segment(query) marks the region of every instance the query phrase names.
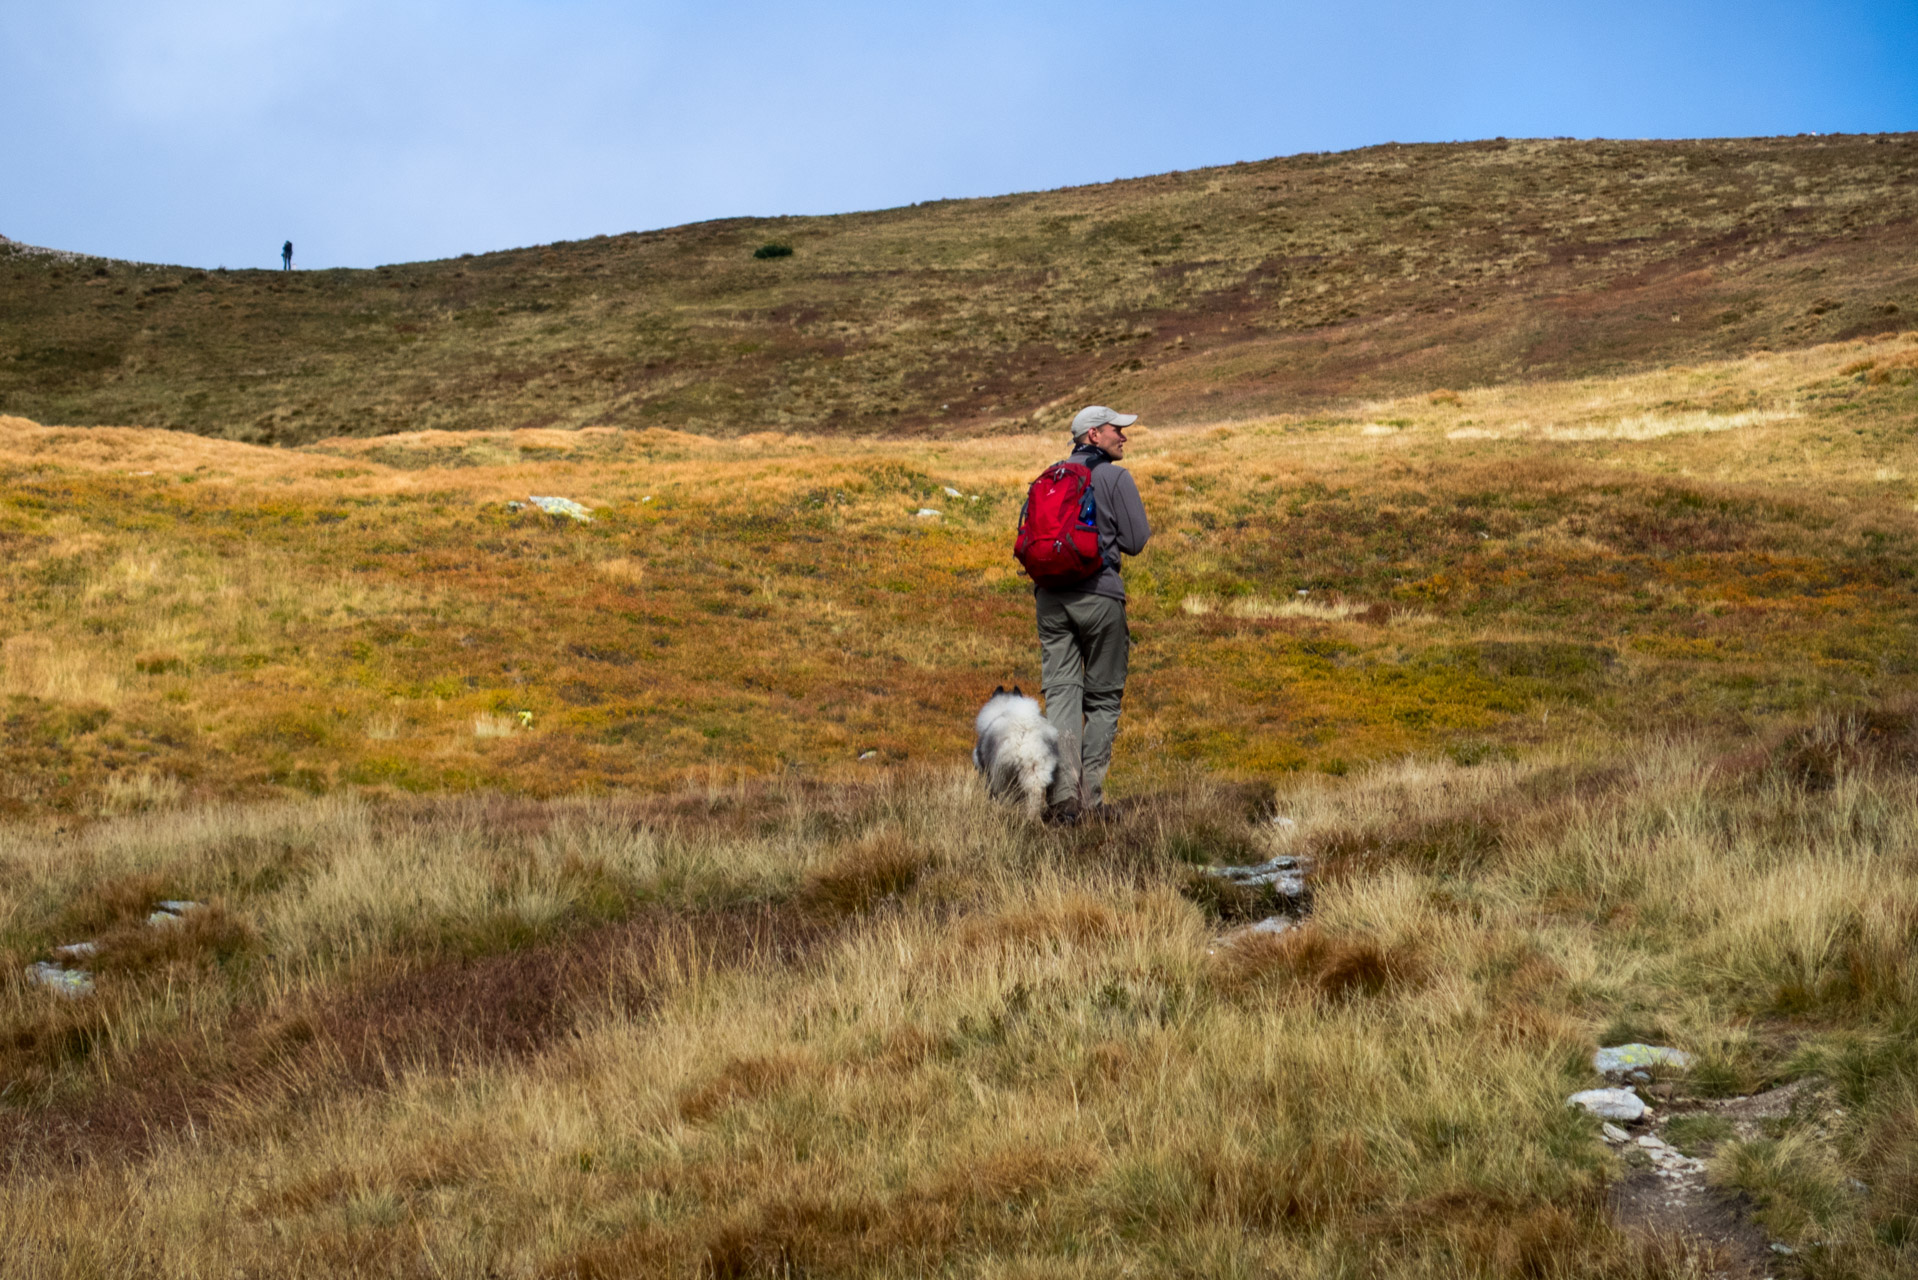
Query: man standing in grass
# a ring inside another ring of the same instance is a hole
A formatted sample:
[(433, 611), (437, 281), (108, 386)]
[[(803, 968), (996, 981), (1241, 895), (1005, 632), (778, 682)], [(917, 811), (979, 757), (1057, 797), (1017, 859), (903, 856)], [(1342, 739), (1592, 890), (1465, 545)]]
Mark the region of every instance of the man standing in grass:
[(1116, 462), (1124, 457), (1127, 428), (1138, 419), (1103, 406), (1088, 406), (1075, 415), (1071, 427), (1073, 451), (1069, 459), (1090, 469), (1101, 567), (1083, 582), (1066, 587), (1035, 587), (1046, 717), (1059, 734), (1060, 764), (1048, 795), (1047, 822), (1069, 824), (1086, 817), (1105, 818), (1113, 811), (1103, 800), (1103, 785), (1111, 760), (1126, 677), (1129, 646), (1121, 556), (1141, 553), (1151, 533), (1135, 480)]

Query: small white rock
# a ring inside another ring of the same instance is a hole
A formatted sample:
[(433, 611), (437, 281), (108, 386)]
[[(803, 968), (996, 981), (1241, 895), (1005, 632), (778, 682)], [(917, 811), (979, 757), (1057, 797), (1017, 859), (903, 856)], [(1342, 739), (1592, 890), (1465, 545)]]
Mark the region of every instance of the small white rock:
[(590, 509), (575, 501), (568, 498), (553, 496), (529, 495), (528, 501), (534, 506), (549, 515), (564, 516), (579, 522), (592, 522), (593, 518)]
[(92, 956), (98, 952), (98, 943), (91, 941), (78, 942), (53, 948), (53, 955), (69, 959), (80, 959)]
[(187, 913), (201, 908), (199, 902), (184, 900), (167, 900), (158, 903), (158, 909), (149, 915), (146, 922), (150, 926), (165, 926), (179, 923)]
[(1606, 1141), (1616, 1145), (1623, 1145), (1630, 1141), (1630, 1135), (1624, 1130), (1609, 1122), (1605, 1122), (1601, 1128), (1601, 1134)]
[(1595, 1089), (1575, 1093), (1567, 1099), (1567, 1106), (1582, 1108), (1603, 1119), (1632, 1123), (1644, 1117), (1648, 1110), (1635, 1093), (1627, 1089)]
[(1296, 857), (1282, 856), (1261, 864), (1245, 866), (1213, 866), (1201, 868), (1202, 873), (1244, 887), (1269, 886), (1276, 895), (1292, 898), (1304, 897), (1307, 865)]
[(1214, 947), (1208, 948), (1208, 954), (1216, 954), (1217, 948), (1254, 936), (1263, 935), (1277, 936), (1297, 926), (1297, 921), (1288, 916), (1278, 915), (1260, 920), (1254, 923), (1234, 930), (1216, 939)]
[(92, 976), (83, 970), (68, 970), (43, 961), (29, 966), (25, 972), (28, 980), (45, 987), (64, 997), (74, 998), (91, 993), (94, 988)]
[(878, 755), (877, 749), (865, 751), (859, 754), (857, 758), (862, 761), (874, 758)]
[(1593, 1068), (1603, 1076), (1620, 1076), (1630, 1074), (1650, 1067), (1668, 1066), (1683, 1070), (1693, 1065), (1693, 1056), (1683, 1051), (1666, 1047), (1632, 1043), (1598, 1049), (1593, 1056)]
[(914, 514), (918, 518), (929, 518), (940, 517), (944, 514), (937, 509), (925, 508), (921, 508)]
[(958, 498), (963, 496), (961, 491), (949, 486), (942, 486), (943, 491), (948, 497)]

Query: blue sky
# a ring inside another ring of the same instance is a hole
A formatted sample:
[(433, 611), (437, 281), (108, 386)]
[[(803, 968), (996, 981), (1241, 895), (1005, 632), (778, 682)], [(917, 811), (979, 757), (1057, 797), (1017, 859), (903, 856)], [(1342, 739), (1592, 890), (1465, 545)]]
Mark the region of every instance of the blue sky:
[(581, 0), (0, 0), (0, 235), (114, 257), (214, 266), (276, 266), (280, 241), (294, 239), (302, 267), (378, 265), (743, 214), (824, 213), (1067, 185), (1305, 151), (1496, 136), (1683, 137), (1918, 129), (1918, 1), (1542, 4), (1538, 0), (1156, 3), (802, 4)]

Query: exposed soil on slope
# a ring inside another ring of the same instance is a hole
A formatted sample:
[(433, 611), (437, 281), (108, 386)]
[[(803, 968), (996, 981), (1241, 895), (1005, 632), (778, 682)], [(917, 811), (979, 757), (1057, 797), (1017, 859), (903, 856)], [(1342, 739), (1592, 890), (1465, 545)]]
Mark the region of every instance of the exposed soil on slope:
[[(1775, 1248), (1767, 1233), (1751, 1218), (1756, 1205), (1744, 1194), (1708, 1184), (1704, 1168), (1638, 1168), (1613, 1185), (1609, 1201), (1617, 1224), (1633, 1234), (1682, 1238), (1710, 1263), (1710, 1280), (1758, 1280), (1799, 1273), (1792, 1254)], [(1678, 1119), (1706, 1116), (1724, 1119), (1733, 1137), (1748, 1141), (1763, 1136), (1768, 1123), (1777, 1123), (1805, 1108), (1818, 1110), (1823, 1104), (1816, 1079), (1803, 1079), (1762, 1093), (1722, 1100), (1683, 1099), (1664, 1109), (1647, 1131), (1662, 1135)], [(1694, 1148), (1699, 1166), (1714, 1153), (1720, 1143), (1704, 1142)]]

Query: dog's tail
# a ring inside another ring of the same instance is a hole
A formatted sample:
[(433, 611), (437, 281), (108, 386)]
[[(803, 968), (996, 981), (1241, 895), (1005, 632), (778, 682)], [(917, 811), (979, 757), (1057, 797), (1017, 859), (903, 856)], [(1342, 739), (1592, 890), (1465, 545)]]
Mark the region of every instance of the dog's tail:
[(1027, 818), (1036, 820), (1040, 815), (1058, 768), (1056, 747), (1041, 757), (1028, 756), (1021, 760), (1018, 770), (1018, 788), (1023, 800)]

